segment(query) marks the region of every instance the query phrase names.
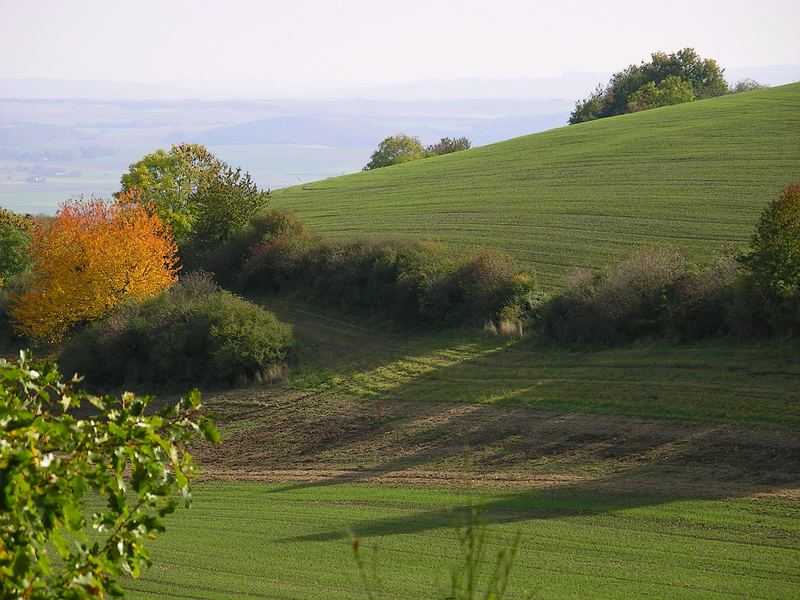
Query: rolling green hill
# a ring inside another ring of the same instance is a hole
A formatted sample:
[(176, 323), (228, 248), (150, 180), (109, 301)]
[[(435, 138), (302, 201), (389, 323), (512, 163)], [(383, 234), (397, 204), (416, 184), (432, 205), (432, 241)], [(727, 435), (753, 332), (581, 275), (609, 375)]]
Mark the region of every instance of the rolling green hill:
[(574, 267), (599, 267), (641, 245), (660, 244), (680, 245), (701, 256), (725, 244), (746, 242), (761, 208), (784, 184), (800, 179), (800, 82), (775, 88), (705, 100), (565, 127), (463, 152), (293, 187), (275, 193), (274, 206), (298, 211), (312, 228), (330, 237), (347, 238), (375, 236), (436, 239), (462, 246), (493, 246), (509, 251), (526, 267), (536, 270), (544, 286), (558, 286), (565, 272)]

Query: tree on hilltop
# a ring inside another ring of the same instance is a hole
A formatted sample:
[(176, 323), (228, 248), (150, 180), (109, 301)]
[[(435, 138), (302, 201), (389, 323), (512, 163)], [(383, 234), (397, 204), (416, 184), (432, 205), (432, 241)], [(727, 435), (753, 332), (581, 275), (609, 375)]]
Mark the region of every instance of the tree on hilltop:
[(600, 85), (587, 98), (577, 101), (568, 123), (573, 124), (650, 108), (722, 95), (730, 92), (724, 77), (724, 70), (712, 59), (703, 59), (690, 47), (671, 54), (660, 52), (652, 53), (650, 61), (630, 65), (625, 69), (614, 74), (605, 86)]
[(739, 93), (751, 91), (768, 88), (769, 86), (758, 82), (751, 78), (745, 78), (735, 83), (731, 88), (731, 93)]
[(691, 87), (688, 82), (676, 76), (670, 76), (656, 84), (651, 81), (646, 83), (630, 96), (628, 107), (629, 112), (634, 112), (693, 101), (695, 97)]
[(376, 151), (372, 154), (369, 163), (361, 170), (366, 171), (411, 161), (427, 157), (426, 152), (419, 139), (402, 133), (388, 137), (381, 141)]
[(426, 151), (429, 155), (441, 155), (464, 150), (471, 148), (471, 141), (465, 137), (455, 138), (444, 137), (438, 143), (427, 146)]

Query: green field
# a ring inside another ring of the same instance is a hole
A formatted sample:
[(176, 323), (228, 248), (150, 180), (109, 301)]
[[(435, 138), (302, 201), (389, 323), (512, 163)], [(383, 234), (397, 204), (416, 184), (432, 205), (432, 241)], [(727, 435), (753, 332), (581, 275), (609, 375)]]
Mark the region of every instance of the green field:
[(793, 342), (713, 340), (690, 344), (655, 342), (610, 349), (574, 350), (539, 343), (532, 339), (505, 339), (469, 331), (400, 333), (337, 315), (313, 310), (286, 299), (271, 298), (265, 305), (294, 326), (298, 342), (300, 368), (293, 382), (296, 386), (322, 390), (332, 390), (360, 399), (461, 402), (526, 407), (531, 409), (631, 415), (739, 423), (771, 423), (800, 427), (800, 348)]
[(609, 496), (578, 492), (569, 488), (536, 491), (464, 493), (453, 490), (342, 485), (331, 486), (230, 483), (199, 485), (193, 507), (170, 518), (170, 531), (154, 543), (154, 565), (141, 580), (126, 583), (131, 599), (184, 598), (350, 599), (364, 597), (350, 551), (348, 531), (356, 533), (368, 549), (376, 542), (385, 599), (434, 599), (446, 583), (459, 546), (453, 529), (473, 499), (486, 505), (485, 520), (489, 525), (489, 554), (509, 543), (518, 530), (522, 536), (510, 597), (521, 598), (526, 590), (535, 598), (795, 598), (800, 584), (800, 512), (796, 503), (780, 499), (698, 500), (628, 494)]
[[(207, 404), (218, 416), (224, 444), (195, 450), (211, 482), (198, 485), (194, 506), (169, 518), (168, 531), (153, 545), (155, 565), (139, 580), (125, 583), (131, 598), (228, 598), (323, 599), (363, 597), (349, 547), (350, 531), (368, 548), (377, 543), (385, 599), (439, 598), (457, 554), (455, 526), (473, 500), (484, 505), (491, 553), (521, 532), (522, 542), (510, 598), (588, 598), (795, 598), (800, 585), (800, 504), (798, 500), (798, 351), (787, 343), (751, 346), (728, 342), (687, 345), (654, 344), (581, 352), (539, 346), (534, 340), (508, 341), (469, 331), (409, 334), (315, 310), (286, 298), (271, 298), (264, 303), (296, 326), (300, 365), (287, 384), (255, 387), (208, 395)], [(462, 470), (468, 451), (470, 475)]]
[(770, 89), (678, 105), (571, 126), (453, 154), (289, 188), (275, 194), (274, 206), (298, 211), (311, 228), (330, 237), (344, 238), (379, 236), (435, 239), (466, 247), (481, 245), (500, 248), (512, 253), (526, 267), (537, 271), (544, 286), (558, 286), (564, 273), (574, 267), (599, 267), (643, 244), (673, 244), (703, 255), (724, 244), (746, 242), (763, 205), (778, 194), (781, 186), (800, 179), (800, 82)]

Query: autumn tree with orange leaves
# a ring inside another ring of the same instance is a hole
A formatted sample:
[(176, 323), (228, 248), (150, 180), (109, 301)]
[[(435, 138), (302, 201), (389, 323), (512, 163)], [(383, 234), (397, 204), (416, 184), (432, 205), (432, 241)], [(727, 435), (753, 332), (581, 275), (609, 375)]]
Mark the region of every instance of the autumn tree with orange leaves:
[(31, 257), (35, 267), (26, 292), (12, 299), (11, 315), (18, 333), (43, 341), (58, 341), (76, 324), (97, 319), (127, 300), (144, 300), (171, 286), (177, 279), (177, 247), (168, 229), (150, 207), (139, 203), (133, 191), (122, 195), (115, 201), (93, 200), (76, 200), (63, 204), (50, 226), (40, 226), (34, 231), (31, 247)]

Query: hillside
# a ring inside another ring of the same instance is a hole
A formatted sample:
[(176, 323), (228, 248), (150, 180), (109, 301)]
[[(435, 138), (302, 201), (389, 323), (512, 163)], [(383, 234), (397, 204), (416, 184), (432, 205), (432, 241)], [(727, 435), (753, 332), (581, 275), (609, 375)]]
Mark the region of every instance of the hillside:
[(701, 256), (724, 244), (746, 242), (761, 207), (786, 184), (800, 177), (800, 82), (789, 85), (642, 112), (557, 129), (459, 153), (293, 187), (275, 193), (274, 206), (298, 211), (312, 228), (328, 236), (342, 238), (371, 236), (437, 239), (463, 246), (496, 246), (513, 254), (524, 266), (537, 271), (544, 286), (557, 286), (570, 267), (599, 267), (643, 244), (670, 244), (684, 247)]

